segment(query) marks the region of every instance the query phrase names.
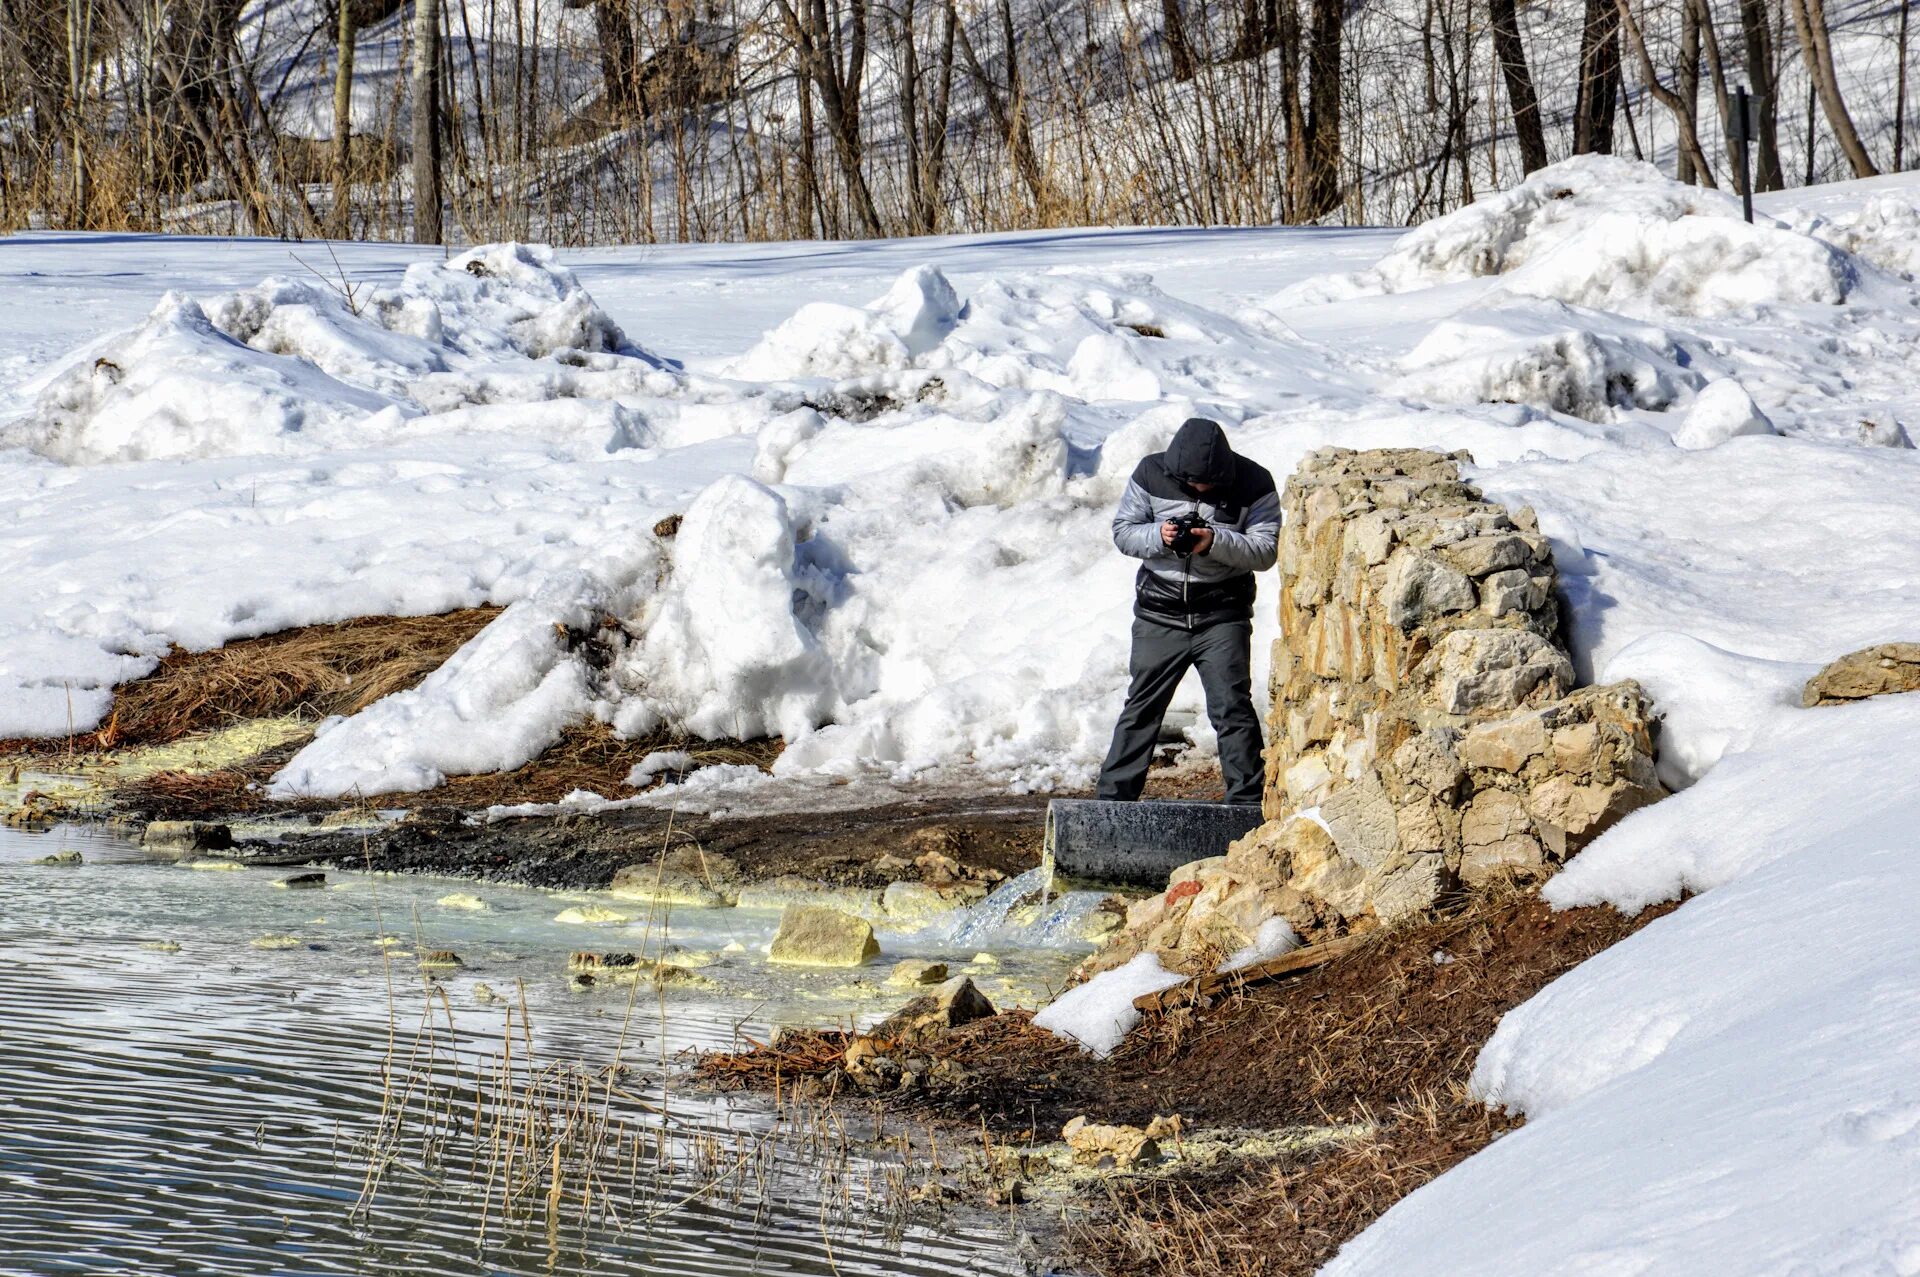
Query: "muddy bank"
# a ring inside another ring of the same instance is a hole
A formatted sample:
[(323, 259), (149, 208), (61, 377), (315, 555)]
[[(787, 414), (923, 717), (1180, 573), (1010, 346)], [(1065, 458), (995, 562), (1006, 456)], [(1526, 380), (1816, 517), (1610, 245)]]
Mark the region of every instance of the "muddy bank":
[(1045, 796), (980, 795), (830, 812), (784, 812), (778, 815), (723, 818), (642, 808), (588, 816), (568, 814), (478, 822), (456, 808), (423, 807), (377, 830), (314, 828), (293, 842), (239, 842), (240, 853), (273, 857), (275, 861), (457, 876), (547, 888), (604, 889), (622, 866), (653, 861), (666, 851), (693, 846), (729, 857), (747, 882), (793, 874), (837, 886), (883, 888), (893, 881), (920, 877), (914, 858), (936, 850), (976, 877), (1013, 876), (1039, 863)]
[[(1561, 974), (1671, 910), (1661, 906), (1629, 919), (1608, 907), (1554, 912), (1530, 893), (1479, 904), (1452, 917), (1381, 931), (1328, 964), (1283, 981), (1247, 985), (1149, 1017), (1108, 1060), (1097, 1060), (1032, 1025), (1029, 1012), (1001, 1013), (907, 1048), (913, 1086), (887, 1090), (844, 1067), (849, 1034), (792, 1032), (766, 1051), (707, 1057), (702, 1070), (715, 1085), (747, 1088), (778, 1085), (835, 1100), (943, 1119), (1001, 1146), (1057, 1142), (1070, 1119), (1143, 1127), (1176, 1114), (1187, 1131), (1341, 1129), (1342, 1138), (1249, 1148), (1247, 1155), (1182, 1169), (1177, 1144), (1161, 1140), (1163, 1159), (1150, 1174), (1117, 1170), (1070, 1208), (1074, 1254), (1084, 1265), (1105, 1273), (1309, 1273), (1393, 1202), (1487, 1144), (1511, 1124), (1468, 1097), (1465, 1087), (1474, 1059), (1501, 1016)], [(992, 1190), (1004, 1198), (1023, 1196), (1016, 1171)]]

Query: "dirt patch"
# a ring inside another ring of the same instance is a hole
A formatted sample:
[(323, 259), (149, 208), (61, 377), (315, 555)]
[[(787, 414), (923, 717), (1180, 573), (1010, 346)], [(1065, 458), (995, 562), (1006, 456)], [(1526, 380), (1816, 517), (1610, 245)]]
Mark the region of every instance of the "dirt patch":
[[(1201, 1178), (1179, 1176), (1112, 1196), (1074, 1239), (1083, 1258), (1105, 1273), (1308, 1273), (1398, 1198), (1482, 1147), (1510, 1124), (1469, 1099), (1464, 1088), (1474, 1059), (1502, 1015), (1561, 974), (1671, 909), (1667, 905), (1628, 919), (1609, 907), (1555, 912), (1531, 894), (1483, 904), (1442, 920), (1380, 932), (1337, 960), (1286, 981), (1236, 988), (1210, 1001), (1149, 1018), (1108, 1061), (1097, 1061), (1031, 1025), (1029, 1013), (1011, 1012), (958, 1029), (923, 1050), (947, 1062), (955, 1085), (886, 1097), (895, 1106), (952, 1118), (1000, 1139), (1052, 1139), (1070, 1117), (1143, 1126), (1157, 1114), (1176, 1113), (1191, 1127), (1279, 1128), (1312, 1124), (1372, 1123), (1375, 1134), (1300, 1158), (1250, 1164)], [(787, 1034), (777, 1045), (782, 1085), (854, 1092), (835, 1060), (844, 1034)], [(721, 1086), (764, 1086), (767, 1057), (713, 1056), (702, 1069)]]
[(973, 795), (848, 810), (715, 819), (705, 815), (640, 808), (587, 816), (575, 815), (470, 823), (459, 808), (424, 805), (375, 836), (311, 834), (289, 853), (301, 860), (360, 868), (466, 876), (552, 888), (594, 889), (607, 887), (618, 868), (652, 862), (668, 851), (695, 845), (731, 858), (746, 882), (794, 874), (834, 885), (881, 888), (893, 881), (918, 877), (916, 869), (881, 870), (876, 864), (884, 855), (911, 859), (933, 845), (975, 875), (988, 870), (1011, 876), (1039, 862), (1045, 798)]

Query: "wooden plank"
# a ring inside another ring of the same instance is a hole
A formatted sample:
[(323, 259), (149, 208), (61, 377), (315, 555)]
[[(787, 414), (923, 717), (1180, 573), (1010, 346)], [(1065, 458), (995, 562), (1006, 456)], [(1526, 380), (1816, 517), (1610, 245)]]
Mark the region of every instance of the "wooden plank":
[(1266, 982), (1304, 973), (1356, 949), (1368, 938), (1365, 934), (1347, 936), (1293, 950), (1277, 957), (1230, 973), (1209, 973), (1163, 991), (1142, 995), (1134, 1000), (1135, 1008), (1146, 1013), (1157, 1013), (1196, 998), (1208, 996), (1233, 986)]

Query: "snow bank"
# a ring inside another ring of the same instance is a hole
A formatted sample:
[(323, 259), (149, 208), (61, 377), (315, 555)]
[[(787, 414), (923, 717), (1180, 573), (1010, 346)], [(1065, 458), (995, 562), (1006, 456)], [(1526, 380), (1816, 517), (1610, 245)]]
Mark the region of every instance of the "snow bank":
[(1278, 313), (1294, 305), (1416, 290), (1496, 276), (1505, 291), (1630, 315), (1723, 315), (1768, 305), (1839, 304), (1859, 279), (1855, 260), (1829, 243), (1767, 219), (1745, 224), (1737, 201), (1720, 192), (1675, 183), (1648, 164), (1588, 154), (1537, 170), (1519, 185), (1411, 230), (1372, 270), (1303, 283), (1275, 297), (1267, 306)]
[[(368, 441), (370, 435), (400, 436), (409, 418), (491, 398), (470, 382), (481, 365), (498, 378), (503, 360), (522, 368), (559, 353), (584, 363), (595, 357), (634, 368), (631, 377), (659, 376), (655, 362), (634, 348), (548, 247), (506, 244), (477, 248), (443, 263), (416, 263), (394, 287), (276, 277), (201, 303), (169, 293), (139, 327), (93, 344), (48, 382), (27, 417), (7, 427), (0, 439), (70, 464), (243, 455), (333, 448)], [(622, 430), (630, 440), (644, 434), (629, 423)], [(466, 429), (469, 422), (442, 423), (441, 428)]]
[(1505, 306), (1440, 322), (1402, 361), (1403, 374), (1388, 385), (1390, 392), (1407, 398), (1446, 403), (1498, 402), (1527, 404), (1597, 422), (1612, 420), (1618, 408), (1665, 409), (1702, 380), (1671, 335), (1658, 328), (1634, 324), (1612, 332), (1604, 317), (1581, 313), (1563, 305), (1548, 303), (1532, 308)]
[(6, 428), (3, 440), (65, 463), (84, 464), (272, 452), (285, 448), (290, 436), (350, 421), (394, 406), (389, 396), (341, 382), (305, 360), (258, 351), (220, 332), (197, 301), (170, 292), (138, 328), (95, 345), (47, 385), (30, 416)]
[(864, 308), (820, 302), (806, 304), (725, 369), (727, 375), (742, 379), (768, 381), (814, 378), (848, 378), (871, 372), (904, 369), (945, 339), (964, 310), (949, 280), (930, 264), (904, 273), (883, 296)]
[(569, 643), (568, 632), (593, 632), (602, 616), (631, 608), (635, 584), (651, 566), (650, 547), (642, 546), (624, 562), (548, 583), (532, 597), (514, 603), (416, 687), (387, 696), (352, 717), (326, 720), (312, 741), (273, 778), (270, 794), (283, 798), (416, 791), (434, 787), (449, 776), (495, 772), (517, 767), (551, 746), (601, 698), (594, 666)]
[(1920, 1048), (1920, 957), (1911, 922), (1920, 906), (1920, 805), (1907, 762), (1920, 746), (1920, 697), (1909, 696), (1809, 712), (1765, 747), (1728, 759), (1692, 790), (1635, 814), (1595, 843), (1547, 888), (1558, 905), (1608, 900), (1630, 909), (1686, 888), (1712, 891), (1575, 969), (1506, 1017), (1478, 1060), (1472, 1085), (1490, 1102), (1527, 1114), (1527, 1124), (1406, 1199), (1340, 1252), (1324, 1273), (1532, 1274), (1542, 1272), (1876, 1273), (1909, 1271), (1920, 1229), (1920, 1101), (1911, 1066)]

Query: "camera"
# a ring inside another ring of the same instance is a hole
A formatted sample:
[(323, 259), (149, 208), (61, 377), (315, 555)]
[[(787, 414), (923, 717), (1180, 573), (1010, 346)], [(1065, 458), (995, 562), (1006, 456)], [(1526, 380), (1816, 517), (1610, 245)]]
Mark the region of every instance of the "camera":
[(1196, 532), (1211, 526), (1205, 518), (1196, 512), (1179, 515), (1170, 520), (1175, 526), (1176, 532), (1169, 546), (1176, 554), (1186, 555), (1193, 553), (1196, 546)]

